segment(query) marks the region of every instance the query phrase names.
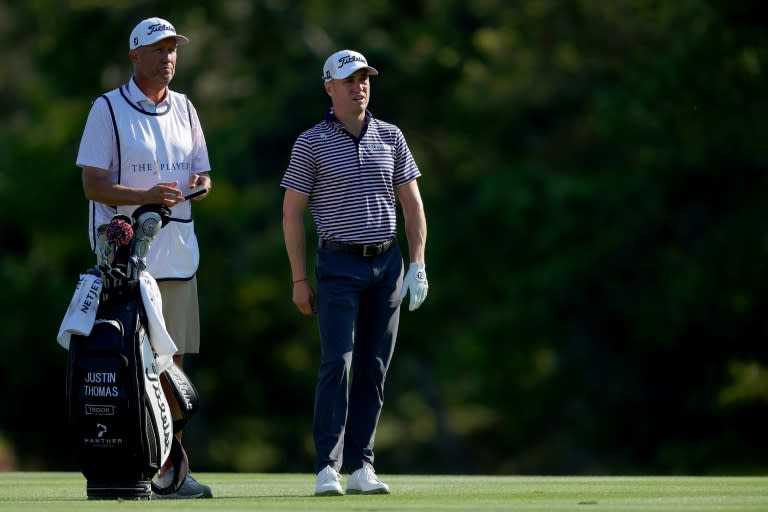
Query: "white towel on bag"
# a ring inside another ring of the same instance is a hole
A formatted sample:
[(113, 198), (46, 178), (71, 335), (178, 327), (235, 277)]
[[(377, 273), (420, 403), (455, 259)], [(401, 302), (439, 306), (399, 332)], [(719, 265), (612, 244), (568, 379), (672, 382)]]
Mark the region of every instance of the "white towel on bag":
[(72, 334), (88, 336), (92, 329), (96, 317), (102, 285), (101, 277), (90, 273), (81, 274), (75, 291), (59, 329), (57, 340), (59, 344), (68, 350)]
[[(87, 336), (91, 333), (96, 317), (102, 285), (101, 277), (91, 274), (81, 274), (80, 279), (58, 332), (57, 342), (68, 351), (72, 334)], [(149, 339), (156, 356), (157, 372), (161, 373), (173, 364), (172, 356), (176, 353), (177, 348), (166, 328), (162, 311), (162, 300), (158, 286), (154, 278), (148, 272), (144, 271), (139, 274), (139, 285), (141, 297), (147, 317)]]
[(147, 318), (150, 342), (157, 356), (157, 365), (158, 373), (161, 373), (170, 367), (173, 363), (172, 357), (176, 353), (177, 348), (166, 328), (162, 311), (162, 298), (156, 280), (146, 271), (142, 271), (139, 275), (139, 282), (141, 294)]

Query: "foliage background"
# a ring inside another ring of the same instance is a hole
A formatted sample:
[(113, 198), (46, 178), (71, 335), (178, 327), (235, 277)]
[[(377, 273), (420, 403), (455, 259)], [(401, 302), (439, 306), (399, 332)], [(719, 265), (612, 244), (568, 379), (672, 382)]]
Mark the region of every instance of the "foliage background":
[(188, 370), (203, 395), (203, 408), (184, 434), (193, 467), (200, 471), (308, 471), (312, 464), (311, 413), (318, 344), (314, 322), (298, 315), (290, 300), (290, 273), (282, 242), (280, 180), (295, 136), (319, 120), (328, 104), (319, 79), (325, 56), (342, 47), (361, 50), (381, 73), (373, 82), (372, 113), (402, 128), (424, 174), (420, 182), (429, 220), (428, 261), (430, 296), (418, 312), (404, 312), (377, 441), (379, 471), (510, 474), (761, 473), (768, 469), (768, 351), (766, 347), (766, 219), (767, 10), (765, 3), (745, 0), (485, 0), (255, 1), (0, 0), (0, 295), (0, 387), (5, 391), (0, 409), (0, 469), (75, 469), (74, 457), (66, 442), (64, 383), (66, 354), (54, 339), (79, 273), (93, 264), (86, 235), (86, 205), (74, 160), (91, 100), (130, 77), (126, 40), (135, 22), (156, 15), (168, 19), (193, 42), (181, 48), (173, 88), (190, 94), (204, 125), (213, 166), (214, 194), (195, 206), (203, 259), (199, 274), (204, 352), (188, 359)]

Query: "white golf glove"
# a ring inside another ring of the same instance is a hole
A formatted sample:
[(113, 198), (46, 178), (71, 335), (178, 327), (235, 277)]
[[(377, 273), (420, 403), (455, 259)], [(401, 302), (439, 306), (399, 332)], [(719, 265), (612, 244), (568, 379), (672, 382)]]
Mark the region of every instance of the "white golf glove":
[(410, 291), (411, 296), (408, 310), (413, 311), (419, 307), (426, 298), (428, 291), (428, 282), (424, 264), (415, 262), (410, 264), (408, 271), (403, 281), (401, 293), (401, 302), (405, 297), (406, 293)]

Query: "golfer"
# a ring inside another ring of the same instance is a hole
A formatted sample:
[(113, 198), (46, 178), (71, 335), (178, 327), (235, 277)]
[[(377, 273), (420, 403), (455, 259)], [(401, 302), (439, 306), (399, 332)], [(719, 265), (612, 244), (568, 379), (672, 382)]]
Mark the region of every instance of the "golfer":
[[(371, 95), (371, 77), (378, 74), (361, 53), (344, 49), (328, 57), (323, 68), (324, 87), (332, 105), (321, 122), (299, 135), (292, 149), (289, 164), (281, 182), (284, 191), (283, 224), (285, 243), (293, 279), (293, 301), (300, 312), (309, 316), (316, 310), (320, 337), (320, 364), (316, 382), (313, 432), (316, 455), (316, 495), (343, 495), (340, 472), (345, 470), (350, 474), (345, 491), (350, 494), (387, 494), (391, 490), (374, 472), (374, 446), (376, 430), (383, 403), (385, 378), (395, 348), (401, 301), (410, 292), (410, 311), (419, 307), (426, 297), (428, 288), (425, 266), (426, 220), (417, 181), (420, 172), (399, 128), (375, 118), (367, 109)], [(316, 293), (307, 274), (304, 211), (310, 207), (318, 235), (316, 247)], [(397, 238), (396, 200), (400, 201), (408, 243), (409, 267), (403, 280), (403, 260)]]

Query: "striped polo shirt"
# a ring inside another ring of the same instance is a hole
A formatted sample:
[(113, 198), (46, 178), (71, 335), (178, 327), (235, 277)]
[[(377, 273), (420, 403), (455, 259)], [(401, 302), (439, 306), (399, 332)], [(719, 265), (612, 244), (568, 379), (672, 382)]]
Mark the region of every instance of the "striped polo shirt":
[(309, 196), (309, 206), (315, 222), (318, 235), (324, 239), (355, 243), (376, 243), (390, 238), (396, 235), (396, 188), (420, 177), (420, 172), (399, 127), (374, 118), (366, 111), (364, 126), (359, 139), (348, 132), (329, 110), (323, 121), (299, 135), (293, 146), (288, 167), (281, 181), (280, 186)]

